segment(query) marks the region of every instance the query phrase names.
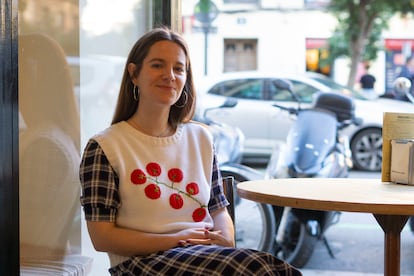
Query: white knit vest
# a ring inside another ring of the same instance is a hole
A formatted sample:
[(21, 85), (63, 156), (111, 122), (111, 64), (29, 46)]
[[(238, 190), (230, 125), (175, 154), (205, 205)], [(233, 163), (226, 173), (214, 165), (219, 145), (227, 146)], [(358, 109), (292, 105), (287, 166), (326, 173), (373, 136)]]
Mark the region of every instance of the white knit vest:
[[(121, 206), (118, 210), (116, 224), (120, 226), (145, 232), (160, 233), (176, 232), (187, 228), (213, 226), (212, 219), (207, 211), (207, 207), (210, 197), (213, 157), (213, 144), (212, 137), (205, 126), (195, 123), (188, 123), (180, 125), (173, 136), (160, 138), (148, 136), (138, 131), (125, 122), (121, 122), (112, 126), (94, 137), (100, 145), (114, 170), (119, 178), (119, 190)], [(110, 254), (111, 266), (113, 266), (127, 259), (127, 258)]]

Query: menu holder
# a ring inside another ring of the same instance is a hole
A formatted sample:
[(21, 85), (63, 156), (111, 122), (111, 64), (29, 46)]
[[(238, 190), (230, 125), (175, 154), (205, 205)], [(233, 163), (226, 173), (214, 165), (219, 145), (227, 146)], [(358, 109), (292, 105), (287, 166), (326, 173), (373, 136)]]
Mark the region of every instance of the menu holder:
[[(382, 182), (391, 182), (391, 141), (393, 140), (410, 139), (414, 139), (414, 113), (400, 113), (384, 112), (383, 117), (383, 121), (382, 136), (383, 140), (382, 151), (382, 174), (381, 176)], [(413, 110), (414, 112), (414, 105)]]
[(391, 142), (391, 169), (390, 174), (391, 182), (399, 184), (403, 184), (414, 185), (414, 139), (393, 139)]

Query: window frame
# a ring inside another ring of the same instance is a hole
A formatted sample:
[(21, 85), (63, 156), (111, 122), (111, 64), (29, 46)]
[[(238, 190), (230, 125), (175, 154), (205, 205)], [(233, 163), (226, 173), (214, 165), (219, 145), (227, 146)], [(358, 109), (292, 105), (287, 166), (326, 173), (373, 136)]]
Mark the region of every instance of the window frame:
[(18, 32), (17, 25), (17, 4), (18, 0), (5, 0), (0, 2), (0, 18), (4, 25), (0, 30), (0, 55), (3, 59), (0, 68), (0, 109), (0, 164), (1, 168), (0, 173), (0, 245), (0, 275), (19, 275), (19, 196), (18, 189), (19, 185), (18, 160), (18, 77), (18, 45), (17, 36)]

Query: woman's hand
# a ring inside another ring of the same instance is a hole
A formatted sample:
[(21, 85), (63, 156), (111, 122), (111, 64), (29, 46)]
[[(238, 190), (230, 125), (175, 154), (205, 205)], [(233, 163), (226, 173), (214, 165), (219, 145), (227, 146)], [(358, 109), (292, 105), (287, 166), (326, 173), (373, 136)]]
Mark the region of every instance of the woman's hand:
[(184, 246), (197, 244), (212, 245), (229, 246), (233, 246), (233, 243), (228, 241), (225, 236), (222, 235), (221, 230), (211, 230), (207, 228), (205, 228), (202, 233), (203, 233), (203, 237), (201, 238), (190, 238), (185, 240), (181, 240), (179, 241), (179, 245)]
[(213, 230), (205, 229), (204, 234), (204, 239), (193, 239), (187, 240), (187, 243), (192, 244), (199, 244), (218, 245), (228, 247), (234, 247), (234, 239), (232, 236), (229, 240), (225, 235), (223, 235), (221, 230)]
[[(182, 239), (178, 242), (182, 246), (193, 244), (204, 244), (209, 245), (213, 244), (222, 246), (233, 247), (235, 246), (234, 235), (234, 228), (233, 223), (228, 213), (226, 208), (221, 208), (211, 214), (214, 222), (214, 229), (207, 229), (209, 228), (202, 229), (202, 235), (201, 237)], [(199, 237), (200, 233), (200, 229), (198, 229), (197, 234)]]

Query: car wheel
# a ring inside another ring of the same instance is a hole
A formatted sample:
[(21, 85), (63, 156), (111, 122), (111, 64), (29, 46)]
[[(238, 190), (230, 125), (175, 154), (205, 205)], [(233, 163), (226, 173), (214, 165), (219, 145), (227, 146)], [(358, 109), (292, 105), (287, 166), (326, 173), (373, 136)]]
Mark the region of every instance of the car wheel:
[(354, 165), (354, 169), (365, 171), (380, 171), (382, 164), (382, 130), (378, 128), (370, 128), (360, 131), (352, 140), (351, 145), (352, 157)]

